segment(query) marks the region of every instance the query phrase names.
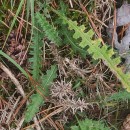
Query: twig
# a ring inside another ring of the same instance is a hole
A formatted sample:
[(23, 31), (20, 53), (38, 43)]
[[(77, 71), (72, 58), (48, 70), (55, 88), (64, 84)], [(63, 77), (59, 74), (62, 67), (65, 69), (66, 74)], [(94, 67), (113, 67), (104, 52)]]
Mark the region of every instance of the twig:
[[(39, 121), (39, 122), (43, 122), (44, 121), (48, 118), (58, 113), (59, 113), (65, 109), (62, 107), (61, 107), (59, 108), (46, 116), (46, 117), (40, 120)], [(34, 127), (36, 125), (34, 124), (31, 125), (22, 129), (23, 130), (25, 130), (31, 127)]]
[(24, 116), (19, 123), (16, 129), (16, 130), (20, 130), (22, 125), (24, 121)]
[(41, 130), (41, 127), (39, 125), (39, 120), (38, 122), (36, 115), (33, 119), (35, 124), (35, 127), (37, 130)]
[(15, 77), (11, 71), (0, 62), (0, 67), (10, 78), (17, 88), (21, 95), (25, 98), (26, 97), (22, 87), (19, 82)]
[[(22, 87), (19, 82), (15, 77), (11, 71), (0, 62), (0, 67), (10, 78), (17, 88), (20, 93), (23, 97), (24, 98), (26, 98), (26, 96), (24, 92)], [(34, 119), (35, 126), (37, 126), (37, 130), (40, 130), (40, 127), (37, 122), (38, 122), (35, 116)], [(18, 127), (22, 125), (20, 125), (15, 129), (19, 130), (20, 128)], [(23, 120), (19, 123), (23, 123), (24, 119), (21, 119)], [(28, 102), (27, 101), (27, 103), (28, 103)]]
[(112, 49), (114, 45), (115, 36), (116, 28), (116, 4), (114, 0), (114, 26), (113, 31), (112, 44)]
[(17, 106), (20, 99), (20, 97), (18, 97), (18, 98), (13, 106), (12, 110), (11, 111), (8, 115), (8, 119), (6, 121), (7, 125), (9, 123), (10, 119), (12, 116), (14, 111)]
[(69, 1), (71, 8), (73, 8), (73, 4), (71, 0), (69, 0)]

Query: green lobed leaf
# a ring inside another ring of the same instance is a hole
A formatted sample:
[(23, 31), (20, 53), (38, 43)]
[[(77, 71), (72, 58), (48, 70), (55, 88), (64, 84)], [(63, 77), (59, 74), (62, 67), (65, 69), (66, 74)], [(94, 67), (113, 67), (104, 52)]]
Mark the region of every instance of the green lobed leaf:
[(129, 92), (125, 91), (120, 91), (116, 93), (115, 93), (109, 97), (107, 97), (106, 101), (121, 101), (130, 100), (130, 96)]
[(127, 91), (130, 92), (130, 74), (127, 74), (123, 73), (122, 69), (116, 66), (118, 66), (118, 65), (121, 61), (119, 56), (114, 58), (112, 58), (113, 54), (115, 54), (115, 51), (111, 49), (109, 50), (107, 45), (101, 45), (101, 43), (100, 39), (96, 40), (92, 40), (92, 37), (94, 33), (91, 29), (88, 33), (85, 33), (85, 28), (82, 24), (82, 26), (77, 26), (77, 22), (75, 21), (68, 20), (65, 16), (61, 14), (57, 11), (53, 9), (52, 10), (56, 13), (63, 19), (63, 23), (68, 24), (70, 30), (74, 30), (75, 31), (74, 36), (74, 38), (79, 39), (77, 38), (81, 38), (81, 41), (80, 46), (84, 48), (84, 47), (88, 46), (89, 47), (88, 50), (89, 54), (91, 54), (94, 59), (102, 59), (104, 62), (117, 77), (121, 82), (124, 88), (126, 88)]
[(0, 51), (0, 58), (1, 56), (1, 55), (5, 58), (7, 59), (17, 67), (28, 79), (28, 74), (27, 73), (18, 63), (5, 53), (1, 50)]
[(54, 30), (54, 27), (50, 24), (49, 23), (43, 15), (38, 12), (37, 11), (35, 18), (36, 16), (37, 21), (41, 26), (41, 27), (43, 30), (46, 36), (47, 37), (49, 37), (47, 38), (53, 42), (58, 46), (62, 45), (62, 42), (60, 37), (58, 36), (58, 32), (57, 32), (55, 28)]
[(40, 28), (39, 27), (39, 25), (36, 21), (35, 25), (36, 29), (35, 27), (33, 31), (32, 43), (33, 42), (30, 47), (31, 51), (30, 50), (30, 55), (33, 57), (29, 58), (29, 62), (31, 63), (31, 69), (32, 77), (36, 80), (37, 80), (41, 77), (40, 76), (42, 65), (42, 60), (43, 62), (42, 57), (43, 50), (42, 52), (43, 43), (43, 39), (42, 41), (44, 35), (43, 31), (42, 33), (37, 29), (36, 28)]
[[(65, 26), (62, 22), (63, 20), (59, 18), (56, 18), (55, 22), (54, 22), (57, 26), (58, 24), (57, 29), (60, 37), (62, 37), (62, 40), (63, 44), (69, 44), (74, 52), (75, 53), (79, 53), (77, 54), (81, 55), (81, 57), (85, 59), (87, 54), (87, 51), (80, 47), (78, 43), (79, 43), (79, 40), (74, 39), (73, 36), (73, 31), (68, 30), (68, 28), (66, 24)], [(69, 9), (67, 5), (61, 0), (60, 2), (59, 0), (60, 4), (60, 9), (58, 10), (61, 14), (65, 16), (69, 15), (68, 9)]]
[(110, 130), (110, 128), (106, 127), (102, 121), (96, 121), (86, 118), (85, 120), (79, 121), (78, 120), (78, 125), (76, 126), (71, 126), (71, 130)]
[[(41, 93), (35, 93), (37, 94), (33, 94), (31, 97), (31, 102), (27, 107), (27, 111), (25, 113), (25, 121), (27, 122), (31, 121), (31, 120), (39, 110), (39, 108), (42, 104), (43, 106), (44, 101), (43, 97), (39, 94)], [(57, 72), (57, 67), (56, 65), (52, 65), (50, 69), (48, 71), (47, 69), (46, 75), (43, 75), (42, 78), (42, 84), (41, 86), (37, 86), (37, 88), (44, 96), (48, 96), (49, 92), (49, 86), (52, 84), (53, 80), (57, 77), (56, 70)], [(42, 86), (43, 88), (43, 89), (41, 88)]]
[(87, 52), (88, 51), (86, 51), (82, 48), (76, 43), (74, 43), (74, 40), (69, 36), (68, 36), (67, 32), (65, 35), (69, 42), (69, 43), (74, 51), (74, 52), (78, 52), (83, 58), (86, 58)]
[(52, 83), (55, 78), (57, 77), (57, 72), (56, 74), (57, 68), (57, 66), (56, 65), (52, 65), (49, 71), (48, 69), (45, 76), (44, 74), (42, 77), (42, 85), (44, 89), (43, 95), (44, 94), (46, 96), (48, 96), (49, 91), (49, 87)]
[(42, 104), (43, 106), (44, 101), (42, 96), (41, 95), (37, 93), (38, 94), (33, 94), (31, 97), (31, 103), (29, 103), (29, 105), (27, 107), (27, 111), (25, 113), (25, 122), (28, 122), (32, 120), (32, 119), (39, 110), (39, 108)]

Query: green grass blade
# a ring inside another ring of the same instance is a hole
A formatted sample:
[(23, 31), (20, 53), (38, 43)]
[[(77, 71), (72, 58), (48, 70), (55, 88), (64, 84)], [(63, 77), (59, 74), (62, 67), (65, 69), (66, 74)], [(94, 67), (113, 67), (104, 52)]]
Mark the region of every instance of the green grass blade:
[(11, 25), (8, 33), (4, 43), (2, 49), (4, 48), (8, 38), (11, 32), (12, 28), (13, 28), (16, 21), (17, 17), (19, 14), (22, 8), (22, 6), (24, 2), (24, 0), (21, 0), (21, 1), (18, 8), (16, 12), (16, 15), (14, 17)]
[(18, 64), (11, 58), (6, 54), (2, 51), (0, 49), (0, 55), (1, 55), (7, 59), (17, 67), (28, 79), (28, 75), (26, 71)]

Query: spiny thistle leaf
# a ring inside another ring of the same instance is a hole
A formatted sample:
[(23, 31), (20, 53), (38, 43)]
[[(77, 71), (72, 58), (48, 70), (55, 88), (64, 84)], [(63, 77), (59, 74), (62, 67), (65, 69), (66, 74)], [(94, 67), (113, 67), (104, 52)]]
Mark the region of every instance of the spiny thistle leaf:
[(130, 96), (129, 92), (125, 91), (122, 91), (115, 93), (109, 97), (107, 97), (106, 101), (121, 101), (130, 100)]
[(25, 114), (25, 122), (28, 122), (32, 120), (32, 119), (35, 115), (35, 112), (36, 114), (39, 110), (39, 107), (44, 104), (44, 102), (43, 98), (40, 94), (36, 93), (38, 94), (33, 94), (31, 97), (31, 103), (27, 106), (27, 110)]
[[(61, 19), (59, 18), (57, 18), (55, 22), (57, 26), (58, 24), (58, 31), (60, 38), (61, 36), (63, 41), (61, 41), (65, 44), (70, 44), (72, 49), (74, 52), (75, 53), (79, 53), (77, 54), (81, 55), (81, 57), (85, 59), (87, 54), (87, 51), (80, 47), (78, 43), (79, 43), (78, 40), (74, 39), (73, 36), (73, 31), (68, 30), (68, 29), (67, 25), (65, 25), (63, 24)], [(63, 15), (65, 16), (70, 13), (67, 11), (69, 10), (68, 6), (61, 0), (60, 3), (60, 9), (58, 11)]]
[[(43, 46), (43, 41), (42, 41), (44, 33), (42, 33), (38, 30), (35, 28), (34, 27), (32, 41), (33, 42), (31, 46), (30, 45), (31, 50), (30, 53), (32, 56), (29, 60), (30, 63), (32, 63), (31, 65), (31, 69), (32, 71), (31, 70), (32, 75), (35, 80), (38, 80), (40, 76), (42, 65), (42, 49), (41, 49)], [(39, 28), (37, 27), (39, 27), (38, 23), (35, 23), (35, 27)]]
[(63, 43), (66, 44), (70, 44), (74, 52), (75, 53), (76, 53), (80, 54), (82, 58), (86, 58), (87, 52), (87, 51), (83, 49), (83, 48), (79, 46), (78, 41), (79, 40), (74, 39), (73, 36), (73, 32), (72, 32), (69, 30), (68, 29), (66, 25), (63, 25), (61, 19), (57, 19), (57, 22), (60, 27), (58, 30), (58, 31), (60, 35), (63, 39)]
[(56, 65), (52, 65), (50, 70), (47, 70), (46, 75), (43, 75), (42, 78), (42, 85), (45, 91), (42, 93), (46, 96), (47, 96), (49, 92), (49, 87), (52, 83), (55, 78), (57, 77), (57, 72), (56, 74), (57, 68), (57, 66)]
[[(32, 63), (31, 65), (31, 70), (32, 76), (34, 79), (34, 80), (38, 81), (40, 79), (41, 75), (39, 75), (43, 72), (41, 72), (42, 64), (42, 52), (43, 42), (42, 40), (44, 35), (43, 31), (42, 33), (40, 32), (36, 29), (35, 29), (34, 28), (32, 41), (33, 43), (30, 48), (31, 48), (30, 54), (33, 56), (28, 60)], [(42, 96), (38, 93), (34, 94), (30, 97), (31, 102), (27, 107), (27, 111), (25, 113), (25, 121), (28, 122), (32, 120), (32, 119), (39, 110), (39, 107), (44, 104), (44, 100)], [(49, 93), (49, 88), (48, 88), (49, 86), (57, 75), (56, 74), (57, 68), (54, 64), (49, 71), (48, 69), (47, 71), (47, 75), (45, 75), (43, 79), (45, 78), (46, 79), (42, 81), (43, 83), (41, 86), (37, 86), (37, 88), (40, 92), (40, 89), (43, 95), (47, 93)], [(35, 26), (37, 28), (39, 28), (39, 26), (37, 22), (36, 21)], [(43, 86), (43, 89), (40, 87)]]
[[(31, 48), (30, 55), (32, 56), (29, 60), (29, 61), (31, 64), (31, 71), (33, 79), (37, 81), (38, 79), (39, 81), (42, 65), (42, 50), (43, 44), (42, 40), (44, 35), (43, 31), (42, 33), (37, 29), (36, 28), (40, 28), (39, 27), (39, 25), (36, 21), (35, 25), (36, 29), (35, 27), (33, 31), (32, 43), (33, 42), (31, 46), (29, 47)], [(31, 104), (30, 102), (27, 107), (27, 111), (25, 113), (25, 122), (28, 122), (32, 120), (32, 119), (39, 110), (40, 104), (41, 106), (44, 102), (43, 97), (38, 93), (34, 94), (33, 94), (30, 99), (31, 100)]]
[[(45, 95), (43, 96), (48, 96), (49, 92), (49, 86), (52, 84), (53, 80), (57, 77), (56, 70), (57, 72), (57, 67), (56, 65), (52, 65), (50, 70), (47, 70), (46, 75), (43, 75), (42, 78), (42, 84), (41, 86), (37, 86), (37, 88), (41, 93), (42, 94), (38, 93), (34, 94), (31, 96), (31, 103), (27, 106), (27, 110), (25, 114), (25, 121), (27, 122), (31, 121), (31, 120), (35, 115), (38, 111), (40, 106), (44, 104), (44, 100), (41, 94)], [(41, 88), (42, 86), (43, 88), (43, 89)]]
[(87, 52), (88, 51), (86, 51), (77, 44), (76, 44), (72, 38), (66, 33), (65, 35), (69, 42), (68, 42), (71, 46), (74, 52), (78, 52), (83, 58), (86, 58)]
[(41, 26), (43, 30), (45, 33), (46, 37), (49, 37), (47, 38), (53, 42), (58, 46), (62, 45), (62, 42), (60, 37), (59, 37), (57, 32), (51, 24), (49, 24), (49, 23), (43, 15), (38, 12), (37, 11), (35, 18), (36, 16), (37, 21)]
[(107, 45), (101, 45), (101, 43), (100, 39), (96, 40), (92, 40), (92, 37), (94, 33), (91, 29), (89, 32), (85, 33), (85, 28), (82, 24), (82, 26), (78, 26), (76, 21), (72, 22), (74, 21), (69, 20), (63, 15), (61, 14), (57, 11), (53, 9), (52, 10), (56, 13), (63, 19), (63, 23), (68, 24), (70, 30), (74, 30), (75, 32), (73, 36), (76, 39), (81, 38), (81, 41), (80, 46), (84, 48), (84, 47), (88, 46), (88, 50), (89, 54), (91, 54), (94, 59), (102, 59), (104, 62), (117, 77), (122, 83), (123, 87), (126, 88), (127, 91), (130, 92), (130, 74), (127, 74), (123, 73), (122, 69), (118, 67), (117, 67), (120, 62), (121, 62), (120, 57), (118, 57), (112, 58), (113, 54), (115, 54), (114, 50), (112, 49), (109, 50)]
[(100, 121), (96, 121), (89, 119), (86, 118), (86, 119), (82, 121), (78, 121), (78, 126), (73, 126), (72, 125), (71, 130), (109, 130), (111, 129), (107, 127), (103, 124), (104, 123)]

